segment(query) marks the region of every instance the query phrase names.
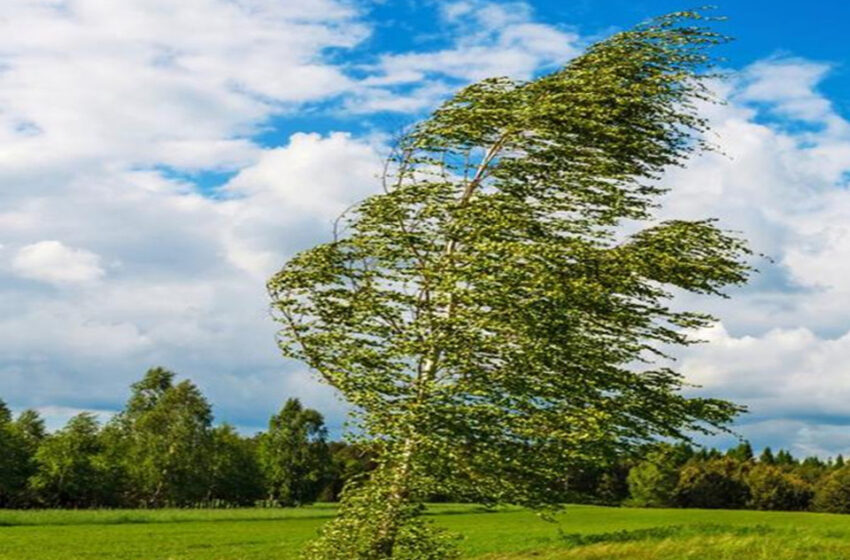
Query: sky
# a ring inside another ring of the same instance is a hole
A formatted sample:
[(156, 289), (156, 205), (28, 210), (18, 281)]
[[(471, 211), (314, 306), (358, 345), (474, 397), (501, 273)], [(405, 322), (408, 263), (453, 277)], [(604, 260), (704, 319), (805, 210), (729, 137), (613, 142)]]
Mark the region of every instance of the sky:
[[(197, 383), (213, 403), (216, 418), (249, 433), (262, 428), (287, 397), (297, 397), (324, 413), (333, 434), (343, 427), (346, 406), (300, 364), (284, 360), (276, 347), (264, 283), (293, 253), (328, 239), (333, 219), (346, 206), (378, 190), (375, 176), (392, 134), (423, 117), (460, 86), (491, 76), (531, 79), (559, 67), (591, 43), (648, 18), (691, 6), (664, 0), (486, 1), (318, 0), (2, 0), (0, 10), (0, 397), (14, 409), (37, 408), (55, 429), (80, 410), (94, 411), (105, 419), (125, 403), (129, 385), (152, 366), (164, 366)], [(698, 335), (707, 342), (679, 353), (677, 367), (696, 387), (690, 392), (731, 399), (750, 408), (734, 428), (756, 446), (786, 447), (799, 454), (850, 454), (850, 50), (845, 36), (850, 7), (841, 0), (720, 2), (714, 13), (730, 18), (716, 26), (736, 39), (719, 50), (727, 78), (712, 85), (725, 103), (704, 109), (722, 153), (705, 154), (661, 179), (670, 189), (659, 218), (719, 218), (721, 226), (741, 232), (764, 257), (753, 261), (761, 273), (725, 300), (681, 296), (676, 304), (711, 311), (719, 324)]]

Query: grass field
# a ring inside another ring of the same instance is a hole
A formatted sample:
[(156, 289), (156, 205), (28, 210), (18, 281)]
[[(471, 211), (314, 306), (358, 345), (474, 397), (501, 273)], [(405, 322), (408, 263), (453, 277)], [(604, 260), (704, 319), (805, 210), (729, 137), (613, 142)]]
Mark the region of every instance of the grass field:
[[(429, 514), (435, 522), (465, 536), (460, 543), (465, 557), (492, 560), (712, 559), (829, 560), (850, 559), (850, 516), (801, 513), (689, 510), (648, 510), (571, 506), (552, 523), (545, 522), (526, 512), (510, 508), (491, 513), (466, 505), (433, 505)], [(106, 560), (255, 560), (264, 559), (286, 560), (296, 558), (298, 550), (335, 511), (330, 506), (293, 509), (78, 511), (0, 511), (0, 559), (53, 560), (101, 559)]]

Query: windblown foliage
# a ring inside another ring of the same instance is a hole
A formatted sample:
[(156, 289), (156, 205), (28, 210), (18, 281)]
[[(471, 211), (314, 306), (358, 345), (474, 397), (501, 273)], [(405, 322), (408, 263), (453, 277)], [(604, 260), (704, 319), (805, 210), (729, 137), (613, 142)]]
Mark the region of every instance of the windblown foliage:
[(366, 199), (342, 219), (335, 240), (296, 255), (268, 284), (280, 324), (280, 345), (286, 355), (306, 362), (356, 407), (364, 435), (379, 440), (379, 465), (369, 483), (347, 489), (342, 514), (307, 556), (318, 559), (445, 558), (450, 552), (417, 517), (419, 504), (429, 493), (443, 492), (489, 502), (512, 502), (540, 508), (558, 499), (549, 486), (566, 468), (602, 461), (658, 435), (682, 439), (692, 432), (722, 428), (740, 409), (724, 401), (683, 397), (681, 375), (653, 363), (669, 346), (691, 344), (687, 330), (710, 324), (710, 316), (670, 308), (671, 289), (710, 294), (747, 279), (746, 245), (708, 220), (655, 222), (652, 212), (664, 190), (656, 181), (668, 166), (683, 165), (692, 153), (704, 147), (700, 137), (706, 126), (697, 106), (711, 98), (704, 82), (708, 48), (724, 39), (711, 30), (689, 24), (701, 15), (679, 12), (598, 43), (558, 71), (528, 83), (494, 77), (466, 88), (401, 138), (383, 176), (384, 193)]

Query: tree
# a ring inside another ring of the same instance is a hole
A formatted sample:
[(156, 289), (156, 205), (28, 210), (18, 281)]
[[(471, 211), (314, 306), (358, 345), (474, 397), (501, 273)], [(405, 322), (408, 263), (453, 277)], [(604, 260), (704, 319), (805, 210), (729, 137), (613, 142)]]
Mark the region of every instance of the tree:
[(770, 447), (765, 447), (760, 456), (759, 457), (759, 463), (766, 465), (776, 465), (776, 460), (774, 456)]
[(132, 385), (132, 393), (125, 410), (115, 419), (123, 438), (125, 462), (129, 485), (134, 495), (133, 500), (146, 506), (175, 505), (189, 505), (207, 498), (211, 481), (210, 461), (212, 454), (211, 424), (212, 416), (210, 405), (195, 385), (188, 381), (172, 384), (175, 374), (162, 368), (152, 368), (142, 380)]
[(748, 469), (748, 463), (742, 463), (730, 457), (725, 457), (704, 462), (692, 462), (684, 466), (679, 473), (679, 479), (675, 492), (675, 502), (682, 507), (717, 509), (737, 509), (745, 507), (750, 499), (749, 490), (744, 480)]
[(749, 442), (744, 441), (737, 446), (729, 449), (726, 454), (726, 456), (742, 462), (751, 461), (754, 457), (752, 448)]
[(28, 409), (20, 413), (14, 423), (14, 428), (18, 431), (24, 442), (30, 455), (34, 456), (39, 446), (46, 436), (46, 432), (45, 423), (36, 410)]
[(791, 454), (787, 451), (781, 448), (776, 455), (776, 464), (780, 466), (793, 466), (797, 464), (797, 462)]
[(63, 429), (44, 440), (35, 455), (37, 470), (30, 480), (30, 484), (45, 505), (52, 507), (90, 507), (104, 504), (102, 483), (104, 479), (98, 458), (103, 449), (102, 443), (99, 437), (99, 425), (93, 414), (83, 413), (71, 419)]
[(788, 473), (777, 467), (766, 464), (759, 464), (751, 469), (745, 479), (749, 490), (750, 500), (748, 506), (760, 510), (796, 511), (807, 509), (812, 499), (813, 493), (812, 486), (796, 475)]
[(333, 441), (328, 443), (329, 452), (331, 456), (331, 462), (329, 480), (319, 497), (319, 501), (339, 501), (344, 487), (350, 482), (359, 480), (376, 467), (374, 454), (369, 446), (358, 444), (351, 444), (339, 441)]
[(629, 504), (640, 507), (671, 507), (674, 503), (674, 496), (679, 478), (679, 470), (692, 455), (692, 451), (689, 446), (681, 446), (661, 445), (656, 449), (649, 452), (644, 460), (630, 470), (627, 478), (630, 496)]
[(664, 189), (653, 180), (703, 147), (697, 103), (710, 97), (704, 82), (708, 47), (722, 40), (710, 30), (685, 24), (700, 15), (682, 12), (599, 42), (558, 71), (525, 84), (497, 77), (467, 87), (400, 139), (383, 176), (384, 193), (368, 198), (342, 218), (333, 241), (297, 254), (268, 282), (285, 355), (306, 362), (354, 406), (362, 435), (377, 440), (379, 463), (367, 482), (346, 489), (339, 514), (307, 554), (314, 559), (444, 558), (452, 552), (442, 535), (420, 518), (423, 498), (438, 492), (493, 503), (508, 501), (536, 508), (557, 505), (549, 484), (570, 468), (601, 462), (658, 436), (680, 439), (725, 425), (740, 409), (724, 401), (684, 397), (680, 374), (652, 362), (668, 347), (693, 343), (688, 330), (712, 323), (705, 314), (670, 309), (670, 288), (711, 295), (747, 279), (746, 245), (709, 220), (654, 222), (653, 209)]
[(210, 490), (211, 498), (235, 505), (250, 505), (264, 497), (263, 476), (259, 463), (257, 445), (253, 439), (242, 438), (231, 425), (222, 425), (212, 430), (212, 484)]
[(810, 484), (815, 484), (827, 474), (830, 470), (829, 465), (817, 457), (811, 456), (802, 460), (794, 469), (795, 474)]
[(834, 513), (850, 513), (850, 467), (845, 467), (836, 470), (823, 478), (817, 485), (815, 489), (815, 494), (812, 503), (812, 509), (816, 511)]
[(0, 400), (0, 508), (22, 506), (26, 501), (26, 482), (31, 472), (31, 454), (27, 440), (13, 421), (11, 412), (4, 401)]
[(322, 415), (313, 409), (305, 409), (298, 399), (288, 399), (278, 414), (270, 419), (268, 432), (261, 437), (259, 447), (260, 462), (265, 476), (269, 499), (287, 506), (307, 504), (314, 502), (328, 481), (330, 455), (326, 441), (327, 434)]

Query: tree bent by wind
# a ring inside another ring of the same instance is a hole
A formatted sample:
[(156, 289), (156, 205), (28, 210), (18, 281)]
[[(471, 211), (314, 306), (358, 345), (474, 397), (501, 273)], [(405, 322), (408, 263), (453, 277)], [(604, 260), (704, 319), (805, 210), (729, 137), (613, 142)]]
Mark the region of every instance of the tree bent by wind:
[(713, 322), (706, 314), (670, 308), (671, 289), (719, 295), (724, 287), (745, 282), (749, 272), (746, 243), (707, 220), (657, 222), (652, 215), (664, 190), (656, 181), (666, 168), (684, 164), (693, 152), (708, 148), (701, 139), (707, 126), (697, 107), (712, 98), (706, 84), (710, 48), (724, 39), (700, 23), (700, 13), (672, 14), (595, 44), (558, 71), (527, 83), (494, 77), (465, 88), (401, 138), (383, 173), (383, 193), (365, 199), (343, 218), (335, 239), (294, 256), (269, 282), (283, 354), (306, 362), (354, 406), (362, 432), (380, 449), (377, 470), (345, 489), (338, 518), (327, 525), (305, 555), (314, 560), (443, 559), (454, 555), (451, 540), (420, 517), (425, 497), (439, 491), (490, 504), (506, 502), (540, 508), (556, 505), (551, 486), (568, 467), (600, 462), (657, 436), (686, 440), (690, 433), (722, 429), (741, 409), (721, 400), (685, 397), (681, 375), (657, 364), (667, 348), (694, 343), (687, 332)]

